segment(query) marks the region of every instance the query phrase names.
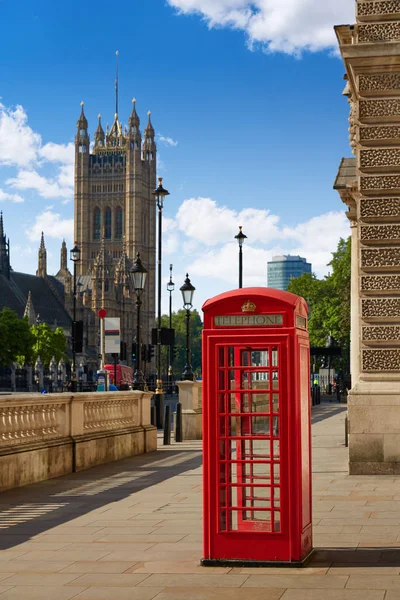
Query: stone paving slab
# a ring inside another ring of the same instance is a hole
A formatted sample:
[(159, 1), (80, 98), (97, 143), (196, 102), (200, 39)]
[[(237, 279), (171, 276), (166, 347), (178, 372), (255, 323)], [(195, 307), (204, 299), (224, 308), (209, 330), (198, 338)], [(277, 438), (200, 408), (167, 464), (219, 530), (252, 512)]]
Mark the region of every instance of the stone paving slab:
[(0, 600), (125, 600), (294, 600), (400, 600), (400, 477), (349, 476), (347, 470), (347, 451), (344, 445), (344, 422), (346, 407), (332, 403), (315, 408), (313, 414), (314, 545), (317, 549), (308, 567), (303, 569), (205, 568), (198, 565), (202, 554), (202, 504), (201, 445), (198, 441), (161, 447), (160, 451), (105, 465), (80, 473), (2, 493), (0, 508)]

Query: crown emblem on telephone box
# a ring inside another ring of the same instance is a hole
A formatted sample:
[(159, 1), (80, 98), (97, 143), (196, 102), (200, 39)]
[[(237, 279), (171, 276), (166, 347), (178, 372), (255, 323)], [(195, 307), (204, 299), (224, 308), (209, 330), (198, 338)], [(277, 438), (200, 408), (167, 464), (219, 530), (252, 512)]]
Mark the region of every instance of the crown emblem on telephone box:
[(242, 312), (255, 312), (256, 308), (256, 305), (252, 302), (249, 300), (243, 304), (241, 308)]

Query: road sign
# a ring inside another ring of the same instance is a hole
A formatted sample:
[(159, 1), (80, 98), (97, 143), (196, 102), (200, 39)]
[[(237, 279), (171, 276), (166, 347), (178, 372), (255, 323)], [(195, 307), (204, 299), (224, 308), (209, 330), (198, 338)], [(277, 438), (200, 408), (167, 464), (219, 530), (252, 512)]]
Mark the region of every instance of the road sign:
[(105, 318), (107, 313), (105, 309), (101, 308), (103, 309), (99, 309), (98, 314), (98, 315), (100, 319), (104, 319)]

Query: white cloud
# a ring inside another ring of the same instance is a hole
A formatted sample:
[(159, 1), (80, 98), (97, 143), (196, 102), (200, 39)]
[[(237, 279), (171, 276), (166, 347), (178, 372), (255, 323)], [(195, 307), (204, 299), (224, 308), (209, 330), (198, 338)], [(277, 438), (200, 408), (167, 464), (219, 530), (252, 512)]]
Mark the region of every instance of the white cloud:
[(166, 146), (175, 147), (178, 145), (178, 141), (176, 141), (172, 138), (167, 136), (167, 137), (160, 134), (158, 137), (158, 140)]
[(18, 105), (14, 108), (6, 106), (0, 102), (0, 165), (11, 166), (26, 167), (36, 161), (38, 151), (41, 145), (41, 136), (33, 131), (27, 123), (27, 114), (22, 106)]
[(218, 206), (214, 200), (200, 197), (185, 200), (179, 209), (176, 217), (179, 229), (190, 238), (197, 240), (208, 246), (212, 246), (230, 239), (236, 235), (239, 226), (243, 226), (243, 231), (247, 236), (250, 229), (252, 233), (252, 240), (265, 243), (277, 237), (279, 233), (277, 226), (279, 220), (278, 216), (271, 215), (269, 210), (246, 208), (238, 212), (225, 206)]
[(60, 163), (67, 165), (74, 165), (74, 153), (75, 151), (73, 142), (65, 145), (49, 142), (40, 148), (39, 152), (39, 156), (45, 159), (46, 161)]
[(73, 237), (73, 230), (74, 224), (73, 219), (63, 219), (60, 214), (53, 212), (49, 210), (45, 210), (35, 218), (35, 221), (32, 227), (28, 230), (26, 232), (27, 237), (32, 241), (40, 240), (41, 232), (45, 232), (46, 237), (55, 238), (65, 238), (72, 241)]
[(40, 194), (43, 198), (70, 198), (74, 191), (69, 187), (65, 187), (59, 184), (59, 182), (43, 176), (33, 170), (20, 170), (15, 178), (10, 178), (6, 180), (6, 184), (15, 189), (22, 190), (33, 190)]
[(314, 217), (293, 227), (280, 225), (278, 217), (270, 214), (268, 210), (248, 208), (238, 212), (223, 206), (208, 198), (198, 198), (184, 201), (178, 211), (176, 220), (179, 230), (186, 236), (177, 248), (182, 248), (188, 263), (189, 272), (195, 275), (224, 281), (235, 287), (237, 283), (238, 259), (238, 245), (233, 238), (237, 231), (237, 223), (243, 224), (243, 232), (248, 236), (243, 249), (245, 285), (256, 285), (267, 286), (267, 263), (273, 256), (284, 254), (300, 255), (312, 263), (313, 270), (320, 277), (327, 275), (329, 263), (341, 237), (345, 238), (350, 234), (348, 220), (343, 212), (331, 212)]
[(0, 202), (9, 200), (13, 203), (22, 203), (24, 202), (24, 198), (18, 194), (13, 194), (6, 192), (4, 192), (1, 188), (0, 190)]
[(241, 30), (246, 33), (250, 48), (259, 43), (267, 51), (283, 53), (299, 55), (304, 50), (313, 52), (328, 49), (336, 48), (336, 40), (333, 28), (335, 24), (351, 23), (355, 22), (355, 3), (350, 0), (193, 0), (167, 0), (169, 4), (183, 14), (195, 13), (203, 17), (210, 27), (221, 26)]

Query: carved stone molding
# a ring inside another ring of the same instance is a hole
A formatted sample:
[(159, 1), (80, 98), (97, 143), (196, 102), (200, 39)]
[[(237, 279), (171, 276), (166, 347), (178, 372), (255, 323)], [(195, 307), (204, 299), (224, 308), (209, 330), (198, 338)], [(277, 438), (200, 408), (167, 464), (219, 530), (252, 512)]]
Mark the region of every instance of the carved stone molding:
[(398, 140), (400, 144), (400, 126), (392, 125), (394, 126), (382, 126), (360, 127), (359, 131), (360, 141), (361, 142), (392, 140)]
[(361, 268), (398, 268), (400, 272), (400, 247), (385, 248), (361, 248)]
[(394, 241), (400, 240), (400, 225), (375, 225), (371, 226), (361, 226), (361, 239), (363, 242), (372, 241), (376, 241), (378, 242), (387, 240)]
[(378, 175), (380, 176), (360, 177), (360, 189), (365, 192), (369, 191), (388, 190), (395, 189), (400, 189), (400, 175)]
[(361, 218), (374, 218), (378, 219), (382, 217), (400, 217), (400, 197), (395, 197), (391, 198), (360, 198), (360, 214)]
[(395, 318), (400, 317), (400, 298), (363, 298), (361, 302), (361, 315), (363, 319), (382, 318), (380, 319)]
[(360, 288), (362, 292), (379, 292), (400, 291), (400, 275), (363, 275), (360, 279)]
[(360, 92), (388, 91), (399, 90), (400, 92), (400, 73), (394, 72), (390, 73), (367, 75), (359, 75), (359, 88)]
[(400, 39), (400, 22), (387, 22), (383, 23), (372, 23), (358, 26), (358, 41), (361, 43), (366, 43), (388, 41), (395, 41)]
[(364, 100), (360, 101), (359, 106), (359, 114), (360, 118), (367, 118), (398, 117), (400, 114), (400, 99), (395, 98), (395, 99), (389, 98), (391, 99), (368, 100)]
[(357, 2), (357, 13), (359, 17), (367, 16), (371, 16), (378, 15), (376, 16), (385, 15), (396, 14), (400, 13), (400, 0), (384, 0), (380, 1), (375, 1)]
[(395, 325), (391, 326), (370, 326), (362, 327), (362, 340), (365, 342), (396, 342), (400, 343), (400, 326)]
[(400, 371), (400, 350), (396, 349), (367, 349), (362, 351), (362, 367), (363, 371)]
[(380, 148), (378, 149), (369, 149), (360, 151), (360, 165), (361, 169), (375, 168), (400, 167), (400, 148), (392, 148), (384, 149)]

